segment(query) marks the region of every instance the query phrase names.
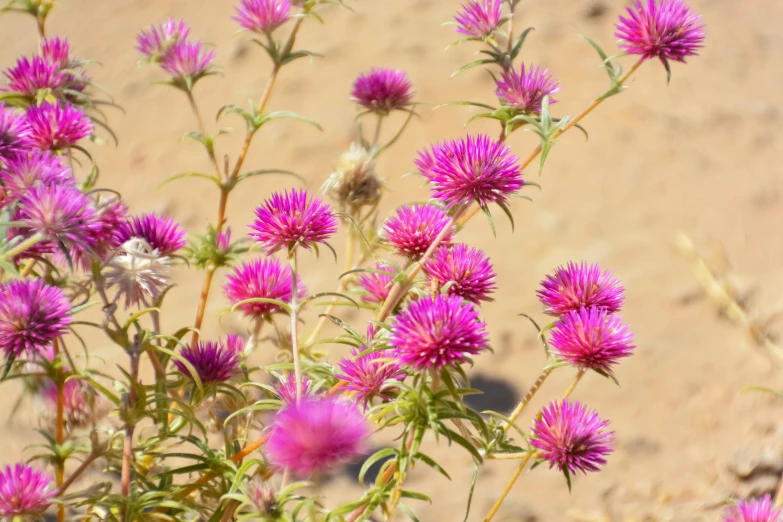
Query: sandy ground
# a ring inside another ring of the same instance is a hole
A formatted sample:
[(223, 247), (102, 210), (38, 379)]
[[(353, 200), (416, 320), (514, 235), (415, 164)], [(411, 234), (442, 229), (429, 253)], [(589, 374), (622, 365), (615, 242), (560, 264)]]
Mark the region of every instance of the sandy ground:
[[(495, 302), (484, 307), (497, 353), (480, 356), (471, 374), (485, 383), (502, 379), (521, 394), (540, 371), (544, 359), (533, 330), (517, 313), (540, 313), (534, 293), (539, 280), (555, 266), (576, 258), (595, 261), (619, 275), (628, 290), (624, 318), (633, 325), (638, 345), (635, 356), (617, 369), (622, 388), (592, 374), (574, 394), (612, 419), (619, 447), (603, 473), (577, 478), (570, 496), (561, 476), (542, 467), (520, 478), (501, 516), (508, 520), (567, 520), (569, 511), (598, 512), (608, 491), (617, 492), (612, 506), (639, 519), (655, 505), (667, 504), (653, 520), (705, 520), (717, 518), (704, 505), (735, 489), (725, 466), (737, 447), (766, 443), (783, 411), (783, 403), (758, 393), (739, 393), (748, 385), (776, 385), (780, 376), (743, 330), (720, 317), (714, 302), (702, 297), (690, 263), (672, 244), (677, 231), (685, 231), (705, 251), (721, 243), (751, 311), (763, 319), (781, 304), (783, 242), (779, 241), (783, 184), (779, 158), (783, 37), (779, 30), (783, 1), (693, 0), (707, 27), (707, 48), (687, 66), (676, 65), (670, 86), (659, 63), (645, 64), (626, 93), (609, 101), (585, 121), (591, 140), (570, 132), (554, 149), (542, 180), (532, 170), (526, 175), (543, 185), (534, 202), (515, 201), (516, 233), (500, 217), (496, 239), (483, 219), (472, 220), (460, 238), (486, 250), (495, 264), (500, 283)], [(51, 16), (50, 32), (69, 36), (78, 55), (102, 61), (92, 73), (126, 111), (111, 116), (121, 143), (95, 150), (105, 185), (121, 191), (136, 211), (166, 210), (197, 232), (216, 214), (216, 193), (212, 185), (197, 180), (156, 188), (169, 174), (208, 168), (202, 149), (177, 139), (195, 126), (183, 97), (172, 89), (149, 84), (163, 76), (152, 68), (138, 69), (133, 44), (138, 28), (171, 16), (185, 17), (199, 37), (216, 45), (224, 76), (204, 80), (196, 91), (205, 116), (225, 103), (240, 103), (259, 95), (269, 71), (264, 54), (235, 33), (231, 2), (168, 0), (69, 0)], [(301, 172), (315, 190), (350, 141), (354, 109), (347, 96), (355, 74), (377, 64), (405, 68), (414, 81), (419, 100), (436, 104), (463, 98), (494, 103), (489, 75), (476, 69), (452, 80), (449, 74), (472, 58), (475, 47), (467, 45), (443, 51), (455, 34), (442, 25), (458, 6), (456, 0), (347, 1), (355, 10), (324, 9), (325, 27), (309, 21), (302, 30), (301, 45), (326, 56), (310, 64), (303, 60), (284, 70), (270, 108), (296, 111), (322, 123), (324, 133), (294, 122), (269, 125), (259, 134), (247, 165), (249, 169), (280, 167)], [(574, 114), (605, 88), (607, 80), (592, 50), (576, 36), (586, 33), (613, 50), (612, 24), (626, 1), (603, 0), (604, 14), (583, 0), (524, 0), (518, 26), (535, 26), (523, 52), (524, 61), (549, 67), (563, 84), (555, 112)], [(400, 176), (411, 170), (415, 151), (433, 141), (463, 135), (470, 108), (446, 108), (433, 112), (424, 107), (422, 116), (378, 166), (393, 188), (383, 208), (427, 196), (418, 178)], [(410, 484), (432, 494), (436, 504), (414, 506), (423, 521), (462, 520), (472, 468), (469, 457), (444, 446), (427, 450), (445, 463), (454, 482), (417, 472)], [(271, 191), (289, 186), (289, 179), (269, 177), (249, 183), (231, 197), (229, 215), (235, 233), (244, 233), (255, 206)], [(35, 49), (34, 27), (29, 19), (11, 15), (0, 18), (0, 64)], [(516, 464), (491, 461), (481, 472), (470, 520), (481, 520)], [(179, 287), (169, 299), (165, 325), (172, 329), (191, 322), (202, 276), (179, 277)], [(334, 288), (338, 266), (326, 257), (317, 266), (312, 258), (305, 261), (305, 280), (314, 291)], [(20, 417), (3, 430), (3, 461), (14, 461), (29, 439), (28, 422)], [(234, 319), (217, 322), (216, 313), (225, 305), (217, 290), (209, 301), (207, 333), (246, 328)], [(537, 405), (560, 394), (574, 374), (561, 369), (546, 386)], [(217, 145), (221, 153), (235, 154), (243, 133), (238, 120), (224, 120), (235, 132)], [(530, 134), (517, 132), (508, 142), (524, 158), (535, 144)], [(102, 342), (95, 349), (111, 362), (120, 356)], [(499, 395), (491, 402), (509, 410), (514, 398)], [(474, 123), (470, 131), (498, 132), (488, 124)], [(340, 498), (352, 498), (357, 490), (341, 488)]]

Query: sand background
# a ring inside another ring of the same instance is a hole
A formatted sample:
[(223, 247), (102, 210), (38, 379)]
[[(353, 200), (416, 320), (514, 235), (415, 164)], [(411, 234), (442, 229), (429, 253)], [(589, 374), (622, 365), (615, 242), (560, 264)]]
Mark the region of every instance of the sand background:
[[(781, 303), (783, 243), (780, 239), (783, 182), (780, 89), (783, 73), (782, 1), (693, 0), (707, 27), (706, 49), (686, 66), (675, 64), (670, 86), (657, 62), (644, 65), (626, 92), (608, 101), (585, 121), (590, 141), (574, 131), (563, 137), (553, 151), (541, 180), (532, 168), (526, 175), (544, 188), (527, 192), (536, 202), (514, 201), (515, 233), (500, 214), (496, 239), (483, 219), (474, 219), (460, 235), (462, 240), (485, 249), (494, 262), (500, 283), (495, 302), (483, 307), (497, 353), (479, 356), (471, 374), (486, 385), (502, 379), (521, 394), (539, 373), (544, 357), (531, 328), (517, 313), (541, 314), (534, 292), (540, 279), (557, 265), (576, 258), (597, 262), (620, 277), (628, 291), (624, 317), (633, 326), (638, 346), (635, 356), (617, 368), (621, 388), (593, 374), (586, 377), (575, 394), (612, 420), (619, 444), (604, 473), (577, 478), (570, 496), (560, 475), (540, 467), (519, 480), (502, 515), (507, 520), (566, 520), (569, 509), (599, 510), (606, 491), (616, 489), (618, 505), (637, 518), (662, 501), (671, 503), (654, 520), (716, 519), (703, 505), (734, 489), (725, 465), (737, 447), (767, 443), (783, 411), (783, 403), (758, 393), (739, 393), (744, 386), (779, 384), (779, 373), (743, 330), (720, 317), (714, 302), (702, 297), (689, 260), (672, 245), (676, 233), (683, 230), (704, 251), (724, 250), (739, 289), (750, 297), (748, 307), (761, 318), (773, 313)], [(139, 28), (172, 16), (186, 18), (196, 36), (216, 45), (224, 76), (205, 79), (195, 92), (211, 129), (218, 128), (211, 117), (223, 103), (242, 103), (259, 96), (270, 70), (264, 53), (235, 32), (232, 2), (169, 0), (68, 0), (50, 16), (49, 33), (69, 36), (76, 54), (103, 62), (90, 71), (125, 110), (110, 115), (120, 143), (92, 149), (102, 172), (102, 184), (122, 192), (134, 211), (166, 211), (194, 232), (202, 231), (216, 213), (216, 189), (200, 179), (156, 188), (168, 175), (210, 167), (197, 144), (177, 140), (196, 127), (181, 92), (149, 84), (164, 77), (155, 67), (138, 68), (133, 39)], [(474, 57), (474, 44), (443, 50), (456, 36), (441, 24), (450, 18), (459, 3), (445, 0), (348, 1), (353, 11), (332, 7), (321, 9), (327, 25), (308, 20), (301, 33), (300, 46), (326, 56), (311, 63), (304, 59), (284, 69), (270, 103), (271, 110), (293, 110), (321, 122), (323, 133), (295, 121), (265, 126), (256, 139), (245, 168), (285, 168), (304, 174), (309, 188), (316, 190), (350, 142), (355, 111), (347, 95), (357, 73), (377, 65), (405, 68), (414, 82), (418, 100), (435, 104), (465, 99), (494, 103), (490, 76), (477, 69), (450, 80), (450, 73)], [(522, 52), (523, 61), (548, 67), (562, 82), (556, 114), (575, 114), (606, 87), (607, 80), (593, 51), (577, 35), (591, 35), (612, 53), (615, 48), (612, 26), (626, 1), (526, 0), (520, 4), (517, 27), (535, 26)], [(461, 136), (472, 109), (452, 107), (432, 112), (425, 106), (406, 134), (379, 163), (379, 171), (391, 184), (383, 209), (427, 196), (419, 178), (400, 176), (412, 170), (416, 151), (433, 141)], [(434, 495), (434, 506), (414, 505), (423, 521), (461, 520), (472, 470), (469, 457), (444, 445), (427, 450), (445, 464), (454, 481), (417, 472), (410, 484)], [(249, 182), (231, 196), (228, 216), (235, 234), (244, 234), (253, 210), (271, 191), (289, 187), (292, 179), (268, 177)], [(17, 15), (0, 16), (0, 64), (8, 67), (16, 56), (36, 51), (33, 20)], [(202, 276), (178, 274), (178, 287), (168, 299), (164, 326), (172, 329), (191, 322)], [(515, 467), (513, 462), (490, 462), (481, 473), (470, 520), (480, 520)], [(332, 290), (341, 264), (305, 255), (304, 277), (311, 290)], [(30, 440), (29, 420), (23, 415), (3, 427), (3, 461), (14, 461)], [(247, 328), (237, 319), (216, 320), (225, 302), (216, 290), (208, 304), (206, 335)], [(219, 153), (235, 156), (244, 133), (241, 121), (229, 118), (220, 122), (234, 131), (218, 142)], [(561, 393), (574, 374), (568, 369), (557, 371), (535, 405)], [(508, 142), (522, 158), (536, 145), (532, 134), (518, 132)], [(95, 348), (110, 363), (122, 357), (102, 340)], [(357, 493), (340, 477), (339, 497), (348, 499)], [(469, 131), (498, 132), (491, 123), (475, 122)], [(13, 384), (0, 400), (0, 410), (11, 409)], [(514, 398), (500, 393), (495, 403), (509, 410)]]

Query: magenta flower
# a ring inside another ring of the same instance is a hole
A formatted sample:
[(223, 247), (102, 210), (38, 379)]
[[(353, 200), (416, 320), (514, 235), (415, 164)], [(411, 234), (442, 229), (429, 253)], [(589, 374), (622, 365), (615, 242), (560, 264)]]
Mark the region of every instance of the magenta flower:
[(684, 63), (686, 57), (696, 55), (696, 51), (701, 48), (705, 36), (704, 27), (700, 23), (700, 17), (692, 12), (688, 5), (681, 0), (636, 0), (632, 8), (627, 8), (629, 18), (621, 17), (616, 25), (616, 36), (620, 41), (620, 47), (629, 54), (640, 55), (642, 60), (658, 58), (665, 63), (668, 59)]
[(6, 466), (0, 473), (0, 515), (11, 518), (19, 516), (33, 516), (40, 515), (50, 505), (50, 501), (56, 492), (52, 487), (52, 480), (50, 476), (31, 466), (22, 463), (18, 463), (12, 466)]
[[(242, 351), (244, 343), (242, 339), (236, 335), (231, 334), (226, 337), (225, 343), (222, 339), (218, 341), (205, 341), (201, 340), (180, 350), (180, 355), (194, 367), (202, 383), (214, 383), (227, 381), (234, 375), (239, 364), (239, 355)], [(192, 378), (190, 370), (178, 358), (173, 361), (178, 370), (186, 376)]]
[(621, 309), (624, 299), (624, 290), (619, 281), (608, 271), (602, 272), (597, 264), (589, 265), (583, 260), (579, 265), (570, 261), (566, 267), (558, 267), (553, 275), (547, 276), (545, 280), (541, 282), (541, 290), (537, 291), (540, 300), (545, 307), (545, 312), (554, 315), (561, 315), (571, 311), (577, 311), (583, 307), (594, 307), (603, 308), (610, 312), (616, 312)]
[(228, 227), (225, 229), (217, 232), (215, 238), (215, 247), (218, 254), (224, 255), (228, 254), (231, 244), (231, 229), (232, 228)]
[(532, 427), (530, 443), (540, 451), (540, 457), (550, 463), (550, 469), (556, 467), (565, 472), (573, 474), (579, 471), (585, 474), (589, 471), (598, 471), (600, 466), (606, 463), (605, 457), (613, 451), (614, 433), (606, 428), (610, 422), (602, 419), (596, 412), (588, 410), (580, 401), (571, 402), (565, 398), (553, 402), (543, 409), (540, 418), (535, 419)]
[(20, 219), (31, 232), (41, 234), (56, 246), (63, 246), (68, 249), (75, 248), (89, 251), (95, 246), (96, 234), (100, 232), (101, 226), (91, 201), (88, 197), (71, 184), (34, 187), (21, 201)]
[(352, 358), (343, 358), (338, 362), (340, 374), (335, 373), (335, 377), (348, 383), (342, 389), (356, 392), (356, 399), (364, 404), (366, 410), (372, 398), (379, 397), (389, 401), (388, 388), (396, 382), (403, 380), (406, 376), (395, 359), (391, 350), (369, 352), (363, 355), (358, 355), (367, 348), (362, 345), (358, 350), (352, 349)]
[(338, 464), (349, 460), (364, 452), (370, 429), (363, 414), (353, 405), (334, 397), (305, 397), (299, 402), (290, 403), (277, 413), (271, 423), (271, 428), (265, 447), (266, 452), (273, 463), (282, 468), (287, 468), (302, 476), (307, 476), (332, 469)]
[(169, 52), (162, 59), (160, 66), (177, 80), (187, 82), (188, 78), (192, 81), (197, 79), (207, 74), (215, 57), (215, 51), (211, 49), (206, 51), (202, 46), (201, 42), (188, 42), (187, 41), (178, 44), (171, 48)]
[(64, 293), (59, 288), (47, 285), (38, 279), (11, 280), (0, 286), (0, 347), (7, 358), (16, 358), (26, 351), (31, 354), (44, 351), (52, 341), (65, 333), (70, 322), (70, 304)]
[[(281, 377), (280, 378), (275, 389), (279, 398), (286, 404), (295, 403), (297, 394), (295, 376), (293, 372), (289, 372)], [(307, 376), (302, 375), (302, 393), (303, 397), (312, 394), (311, 387), (311, 383)]]
[(352, 100), (368, 110), (381, 114), (387, 114), (392, 111), (402, 109), (410, 105), (413, 97), (412, 84), (404, 71), (398, 69), (380, 68), (373, 68), (367, 73), (359, 75), (355, 81), (351, 94)]
[(119, 227), (118, 234), (120, 244), (134, 238), (142, 239), (148, 243), (153, 250), (157, 250), (160, 256), (170, 256), (186, 245), (185, 232), (177, 222), (171, 218), (153, 213), (146, 213), (129, 219)]
[(19, 200), (32, 189), (39, 186), (62, 185), (74, 185), (76, 181), (72, 174), (71, 170), (62, 163), (59, 157), (50, 152), (32, 149), (23, 153), (16, 154), (13, 158), (6, 160), (6, 169), (0, 172), (0, 179), (7, 195), (14, 200)]
[(298, 246), (309, 250), (318, 243), (323, 243), (336, 231), (337, 223), (328, 204), (324, 204), (318, 197), (309, 198), (306, 191), (293, 189), (289, 192), (275, 193), (259, 207), (255, 211), (256, 218), (250, 228), (255, 231), (250, 234), (271, 254), (285, 247), (289, 252)]
[(386, 299), (391, 289), (394, 277), (392, 268), (382, 262), (378, 262), (375, 269), (381, 272), (370, 272), (362, 273), (358, 279), (357, 284), (361, 288), (366, 292), (366, 295), (362, 295), (362, 300), (369, 303), (383, 303)]
[(633, 335), (629, 330), (628, 325), (623, 324), (619, 315), (608, 313), (605, 309), (591, 307), (565, 313), (556, 324), (551, 334), (550, 345), (557, 356), (582, 369), (590, 369), (611, 375), (613, 366), (622, 358), (630, 356), (634, 348)]
[(489, 36), (497, 30), (502, 22), (501, 15), (502, 0), (467, 0), (469, 1), (462, 5), (462, 10), (455, 15), (455, 20), (457, 25), (456, 32), (474, 38), (483, 38)]
[[(248, 299), (259, 298), (280, 300), (287, 303), (291, 301), (292, 293), (292, 272), (290, 266), (282, 266), (280, 262), (273, 258), (268, 257), (245, 262), (235, 267), (232, 273), (228, 275), (223, 290), (228, 301), (233, 305)], [(281, 307), (271, 303), (259, 302), (241, 304), (240, 309), (245, 315), (254, 319), (263, 319), (271, 314), (281, 312)], [(305, 297), (307, 291), (302, 281), (298, 278), (298, 297)]]
[(136, 49), (148, 60), (155, 62), (160, 60), (167, 55), (172, 48), (179, 43), (185, 42), (190, 33), (190, 29), (183, 20), (177, 21), (173, 18), (157, 26), (152, 26), (140, 32), (137, 36), (137, 45)]
[(30, 133), (30, 129), (24, 116), (18, 113), (10, 107), (6, 107), (4, 103), (0, 102), (0, 163), (11, 158), (31, 146)]
[[(91, 388), (78, 379), (71, 379), (66, 381), (63, 388), (64, 408), (64, 420), (70, 429), (88, 426), (94, 417), (93, 408), (87, 395), (88, 391)], [(51, 412), (55, 410), (57, 402), (57, 387), (54, 382), (48, 381), (42, 391), (43, 398)]]
[(389, 345), (397, 350), (397, 356), (401, 362), (419, 370), (425, 370), (431, 368), (438, 370), (444, 366), (460, 364), (468, 360), (470, 356), (479, 353), (488, 347), (488, 337), (484, 323), (479, 320), (479, 314), (471, 304), (463, 303), (461, 297), (437, 295), (432, 298), (423, 298), (412, 302), (398, 315), (392, 327)]
[(479, 249), (472, 248), (465, 244), (460, 243), (450, 246), (439, 247), (433, 255), (424, 265), (424, 269), (428, 276), (428, 281), (436, 281), (441, 288), (450, 282), (448, 293), (477, 304), (481, 301), (491, 301), (489, 294), (495, 290), (495, 273), (491, 263), (484, 253)]
[(542, 69), (531, 66), (526, 69), (524, 63), (518, 72), (513, 67), (509, 70), (502, 72), (500, 79), (496, 81), (496, 94), (504, 104), (524, 113), (531, 114), (538, 114), (541, 112), (543, 97), (549, 96), (549, 104), (557, 103), (551, 96), (560, 90), (557, 80), (550, 75), (547, 69)]
[(484, 135), (477, 135), (433, 145), (431, 151), (420, 151), (416, 164), (420, 171), (429, 181), (433, 197), (447, 205), (458, 205), (475, 201), (485, 208), (490, 203), (505, 204), (508, 197), (518, 191), (524, 185), (517, 157), (512, 153), (510, 148)]
[(426, 205), (414, 204), (399, 208), (395, 214), (384, 222), (383, 232), (386, 241), (393, 246), (398, 254), (413, 259), (418, 259), (428, 250), (439, 234), (448, 226), (449, 230), (440, 244), (447, 244), (451, 241), (454, 231), (454, 226), (445, 211), (433, 205)]
[(56, 66), (60, 70), (71, 67), (70, 46), (67, 40), (56, 36), (52, 37), (44, 38), (41, 43), (41, 55), (47, 62)]
[(39, 90), (47, 90), (55, 91), (63, 87), (66, 82), (66, 78), (60, 71), (56, 64), (50, 62), (39, 56), (35, 56), (31, 59), (24, 57), (18, 59), (15, 65), (3, 73), (8, 80), (8, 91), (19, 93), (31, 98), (35, 97)]
[(34, 147), (45, 150), (58, 150), (73, 146), (81, 139), (90, 135), (93, 130), (92, 124), (82, 111), (67, 103), (63, 105), (45, 102), (41, 105), (28, 108), (26, 114), (30, 130), (30, 137)]
[(724, 516), (723, 522), (783, 522), (783, 510), (776, 509), (769, 494), (759, 499), (749, 499), (741, 501), (738, 505), (729, 508)]
[(250, 31), (261, 33), (269, 34), (288, 20), (291, 4), (289, 0), (241, 0), (240, 5), (236, 8), (237, 16), (233, 17), (242, 27)]

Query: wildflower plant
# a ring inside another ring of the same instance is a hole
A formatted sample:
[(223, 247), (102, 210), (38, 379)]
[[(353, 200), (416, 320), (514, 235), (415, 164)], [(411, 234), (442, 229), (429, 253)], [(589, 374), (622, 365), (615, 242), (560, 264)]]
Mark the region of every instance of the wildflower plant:
[[(563, 97), (556, 72), (523, 61), (522, 48), (531, 30), (516, 31), (519, 0), (466, 0), (453, 17), (459, 44), (477, 46), (483, 56), (454, 74), (485, 66), (497, 81), (483, 102), (449, 102), (481, 108), (474, 117), (498, 121), (497, 134), (474, 134), (423, 146), (413, 164), (427, 188), (421, 198), (384, 214), (379, 210), (388, 181), (377, 173), (378, 158), (393, 147), (419, 109), (414, 86), (405, 71), (378, 66), (360, 75), (346, 94), (356, 105), (357, 136), (317, 193), (310, 187), (260, 195), (252, 223), (230, 223), (229, 194), (260, 176), (294, 174), (287, 166), (248, 167), (246, 159), (260, 128), (285, 118), (321, 128), (296, 112), (267, 110), (288, 63), (318, 54), (300, 47), (296, 37), (322, 15), (323, 0), (240, 0), (233, 11), (240, 38), (252, 39), (272, 65), (269, 81), (249, 107), (226, 102), (216, 116), (242, 121), (245, 137), (237, 154), (217, 149), (221, 131), (209, 131), (198, 105), (198, 84), (216, 74), (221, 53), (198, 40), (198, 30), (175, 18), (141, 29), (136, 41), (142, 65), (158, 67), (161, 82), (180, 91), (197, 127), (187, 135), (204, 147), (204, 171), (173, 175), (167, 182), (209, 180), (217, 189), (217, 217), (204, 231), (187, 233), (172, 216), (133, 213), (116, 193), (102, 189), (87, 143), (113, 136), (102, 107), (112, 105), (92, 83), (88, 65), (62, 36), (46, 35), (46, 20), (55, 3), (39, 0), (10, 0), (2, 10), (31, 14), (38, 30), (38, 52), (7, 67), (0, 97), (0, 346), (3, 380), (20, 379), (47, 411), (30, 459), (0, 470), (0, 515), (17, 520), (42, 518), (131, 521), (186, 520), (349, 521), (391, 519), (398, 513), (417, 521), (415, 501), (430, 499), (405, 484), (414, 465), (447, 475), (446, 469), (420, 450), (427, 435), (469, 453), (477, 470), (497, 459), (517, 459), (519, 468), (484, 520), (491, 521), (522, 471), (542, 463), (564, 475), (570, 488), (573, 475), (599, 472), (611, 457), (615, 437), (606, 418), (570, 396), (587, 371), (615, 380), (615, 367), (634, 351), (633, 333), (621, 316), (625, 291), (616, 277), (594, 264), (572, 262), (545, 277), (537, 294), (551, 322), (538, 330), (545, 358), (541, 374), (515, 409), (508, 414), (474, 411), (463, 399), (472, 392), (469, 367), (477, 357), (490, 357), (492, 342), (482, 308), (499, 285), (490, 257), (459, 237), (465, 224), (481, 211), (493, 232), (498, 208), (513, 222), (511, 198), (524, 195), (534, 176), (528, 169), (537, 159), (539, 172), (557, 140), (610, 97), (621, 93), (637, 68), (653, 57), (668, 65), (695, 55), (705, 39), (699, 18), (682, 0), (638, 0), (617, 22), (621, 54), (611, 57), (589, 38), (610, 80), (610, 87), (577, 116), (553, 116), (554, 96)], [(168, 294), (175, 291), (169, 271), (185, 264), (202, 280), (193, 323), (162, 327)], [(378, 476), (353, 502), (337, 506), (318, 491), (322, 476), (356, 459), (365, 459), (358, 477), (362, 484), (370, 467), (380, 465)], [(298, 259), (324, 255), (328, 249), (345, 265), (334, 292), (310, 293)], [(226, 314), (235, 314), (246, 330), (217, 339), (202, 338), (207, 300), (221, 279)], [(527, 422), (518, 421), (553, 371), (573, 371), (572, 385)], [(115, 372), (97, 363), (83, 333), (89, 328), (98, 328), (128, 361)], [(739, 505), (726, 520), (773, 520), (773, 507), (765, 503)], [(519, 129), (531, 130), (541, 142), (527, 157), (512, 149), (507, 138)], [(370, 454), (371, 437), (380, 430), (393, 432), (397, 443)], [(275, 364), (255, 367), (250, 356), (257, 350), (275, 351)], [(364, 308), (373, 316), (347, 321), (338, 306)], [(82, 480), (90, 468), (106, 472), (106, 480), (92, 485)], [(345, 357), (329, 358), (322, 345), (346, 345)], [(345, 233), (346, 253), (335, 253), (329, 241)], [(390, 131), (391, 113), (404, 113), (402, 124)], [(322, 334), (328, 323), (340, 329), (334, 338)]]

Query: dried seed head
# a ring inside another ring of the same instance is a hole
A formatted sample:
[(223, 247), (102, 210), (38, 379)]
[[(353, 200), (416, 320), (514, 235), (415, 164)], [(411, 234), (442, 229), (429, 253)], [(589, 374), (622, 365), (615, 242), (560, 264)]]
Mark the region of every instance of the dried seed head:
[(366, 206), (370, 207), (376, 205), (381, 198), (384, 182), (377, 175), (372, 153), (360, 144), (353, 142), (348, 151), (340, 156), (334, 171), (322, 186), (322, 192), (337, 201), (342, 209), (347, 209), (354, 211)]
[(153, 249), (145, 240), (138, 238), (133, 238), (122, 244), (117, 255), (111, 260), (105, 273), (107, 287), (117, 287), (117, 301), (124, 296), (126, 308), (157, 298), (166, 287), (169, 281), (168, 272), (171, 259), (165, 256), (160, 256), (159, 251)]

